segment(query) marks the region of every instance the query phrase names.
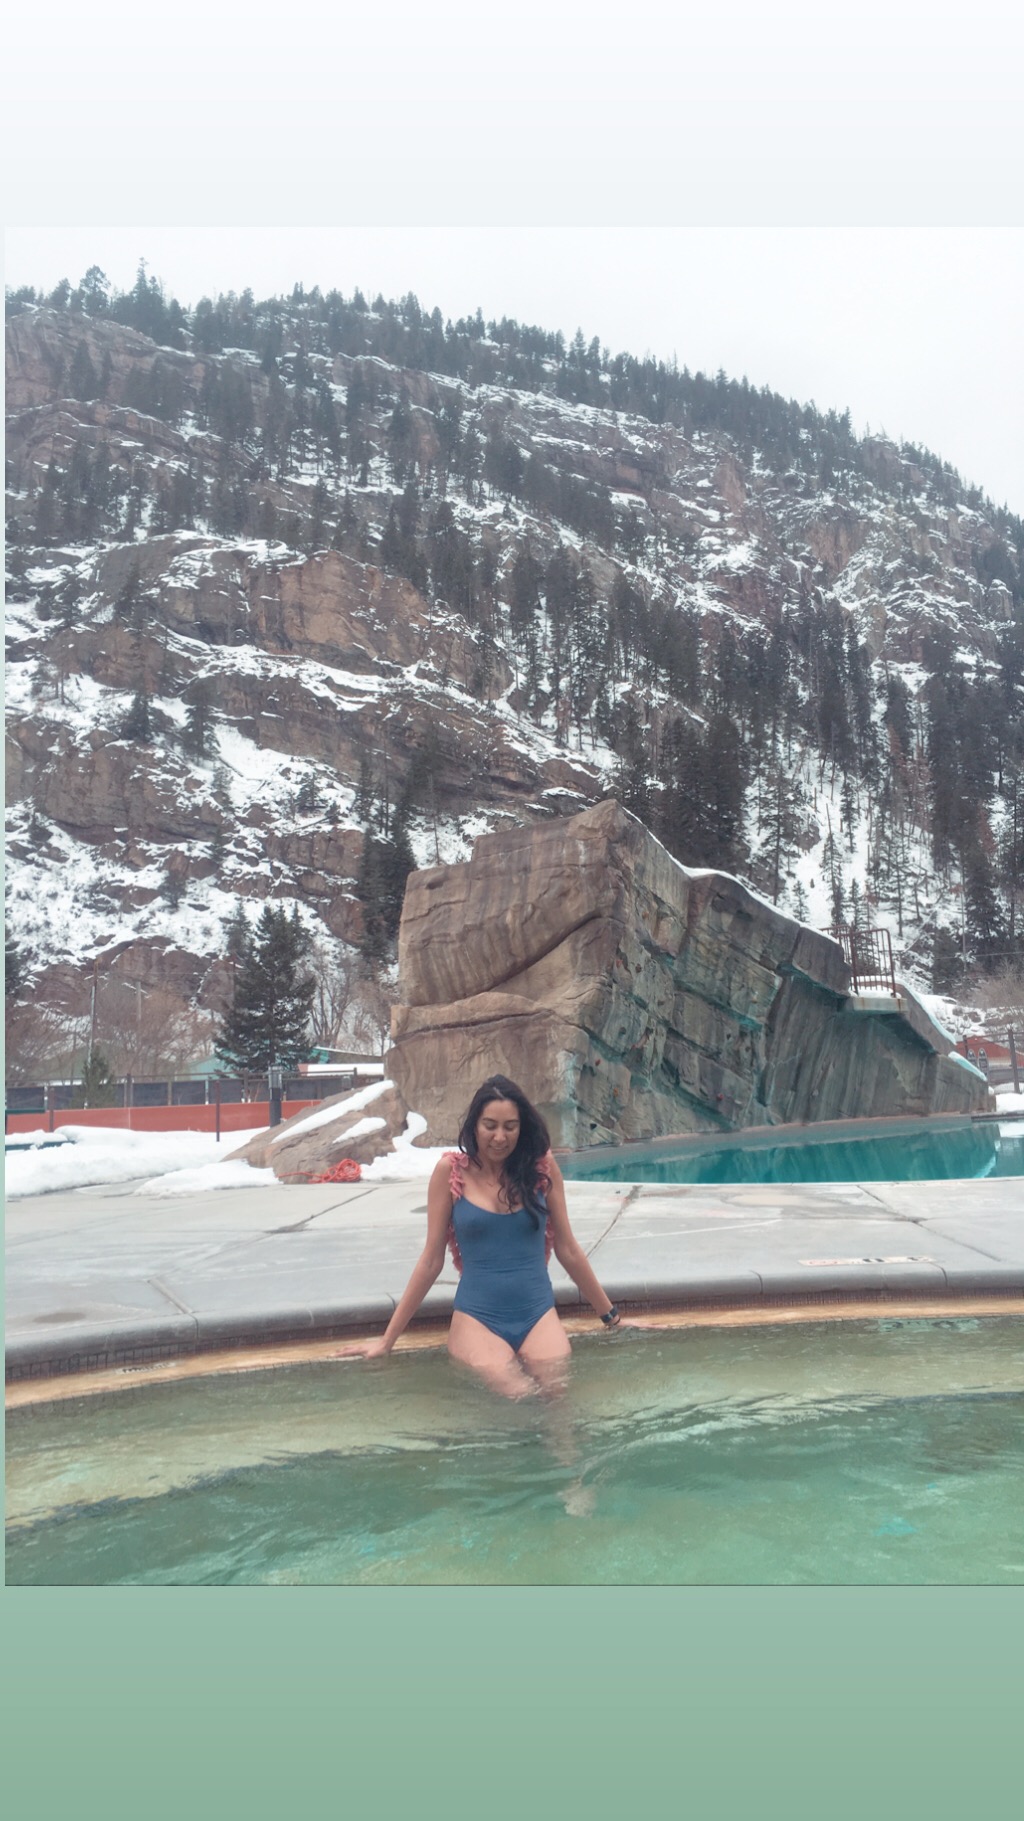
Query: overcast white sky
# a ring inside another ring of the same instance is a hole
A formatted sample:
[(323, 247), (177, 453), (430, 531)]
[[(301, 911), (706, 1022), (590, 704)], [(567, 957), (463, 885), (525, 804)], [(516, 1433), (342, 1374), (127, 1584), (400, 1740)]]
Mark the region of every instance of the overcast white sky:
[(860, 0), (856, 9), (809, 0), (732, 0), (727, 16), (682, 0), (669, 13), (653, 0), (633, 0), (628, 11), (596, 0), (519, 0), (514, 15), (490, 15), (468, 0), (392, 0), (386, 15), (293, 0), (287, 14), (254, 0), (243, 33), (228, 0), (181, 0), (167, 32), (127, 0), (53, 1), (45, 59), (33, 18), (11, 22), (3, 130), (8, 142), (7, 283), (49, 287), (97, 262), (119, 286), (131, 283), (139, 256), (184, 304), (221, 289), (289, 290), (294, 283), (417, 297), (451, 318), (476, 310), (597, 337), (613, 351), (648, 352), (853, 413), (854, 423), (926, 445), (1001, 503), (1024, 515), (1020, 86), (1024, 49), (1022, 17), (992, 0)]

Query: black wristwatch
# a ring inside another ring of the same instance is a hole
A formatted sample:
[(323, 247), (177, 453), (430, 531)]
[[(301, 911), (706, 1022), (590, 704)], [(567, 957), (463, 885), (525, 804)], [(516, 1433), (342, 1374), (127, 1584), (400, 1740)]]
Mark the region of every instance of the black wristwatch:
[(599, 1318), (605, 1326), (612, 1326), (617, 1324), (620, 1319), (620, 1313), (617, 1306), (613, 1304), (609, 1310)]

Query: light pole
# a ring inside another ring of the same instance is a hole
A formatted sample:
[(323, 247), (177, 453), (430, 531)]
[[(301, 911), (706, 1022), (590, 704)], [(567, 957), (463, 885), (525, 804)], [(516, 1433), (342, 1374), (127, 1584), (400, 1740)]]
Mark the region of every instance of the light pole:
[(92, 967), (91, 990), (90, 1029), (87, 1057), (87, 1063), (91, 1067), (95, 1042), (97, 1007), (97, 982), (98, 956), (94, 956)]

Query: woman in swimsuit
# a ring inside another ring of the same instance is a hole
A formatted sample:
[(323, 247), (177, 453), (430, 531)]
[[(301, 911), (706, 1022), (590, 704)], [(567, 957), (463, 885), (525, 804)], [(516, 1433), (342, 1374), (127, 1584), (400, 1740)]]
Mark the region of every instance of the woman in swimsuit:
[(569, 1225), (562, 1175), (551, 1152), (547, 1125), (519, 1087), (504, 1076), (493, 1075), (476, 1091), (459, 1134), (459, 1151), (446, 1153), (433, 1169), (428, 1192), (426, 1243), (383, 1337), (339, 1350), (339, 1354), (378, 1358), (390, 1352), (440, 1273), (448, 1245), (460, 1274), (447, 1345), (452, 1358), (472, 1368), (504, 1395), (519, 1396), (556, 1377), (571, 1348), (556, 1309), (546, 1262), (551, 1251), (606, 1326), (619, 1326), (620, 1314), (605, 1294)]

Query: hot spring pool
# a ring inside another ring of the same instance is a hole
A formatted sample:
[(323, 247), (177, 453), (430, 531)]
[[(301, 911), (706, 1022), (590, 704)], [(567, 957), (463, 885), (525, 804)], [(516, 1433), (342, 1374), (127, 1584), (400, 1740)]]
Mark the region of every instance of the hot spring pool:
[(1024, 1175), (1024, 1122), (888, 1122), (883, 1126), (858, 1122), (860, 1132), (830, 1126), (825, 1134), (813, 1127), (771, 1135), (762, 1131), (725, 1137), (705, 1136), (582, 1151), (559, 1159), (564, 1176), (570, 1180), (677, 1184), (926, 1181)]
[(12, 1584), (489, 1584), (1024, 1583), (1024, 1321), (960, 1316), (647, 1331), (576, 1341), (566, 1398), (503, 1404), (453, 1367), (442, 1350), (399, 1353), (382, 1365), (323, 1363), (165, 1383), (11, 1410), (7, 1422), (7, 1581)]

